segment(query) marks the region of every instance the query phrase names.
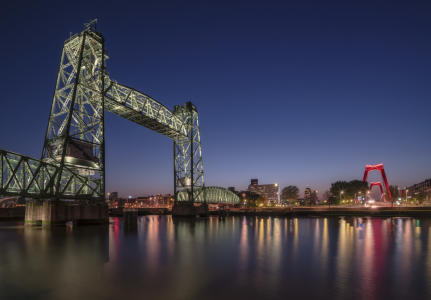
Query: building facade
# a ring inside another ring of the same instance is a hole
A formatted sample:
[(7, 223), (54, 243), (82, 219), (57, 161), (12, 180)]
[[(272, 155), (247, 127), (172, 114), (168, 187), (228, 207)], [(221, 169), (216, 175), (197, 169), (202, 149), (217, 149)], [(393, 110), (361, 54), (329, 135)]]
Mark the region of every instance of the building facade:
[[(423, 192), (425, 201), (431, 201), (431, 179), (428, 179), (424, 181), (409, 187), (400, 190), (400, 198), (405, 199), (407, 193), (407, 197), (412, 198), (416, 198), (419, 193)], [(393, 201), (397, 200), (399, 199), (393, 199), (395, 200)]]
[(108, 200), (113, 201), (118, 199), (118, 192), (110, 192), (112, 193), (108, 193)]
[(317, 191), (312, 191), (308, 186), (305, 190), (304, 195), (304, 202), (307, 204), (314, 203), (312, 204), (317, 204), (318, 202), (318, 200)]
[(172, 205), (173, 205), (173, 200), (174, 200), (173, 196), (169, 194), (164, 195), (158, 194), (160, 195), (151, 195), (143, 197), (140, 197), (136, 198), (136, 207), (151, 207), (166, 208)]
[(267, 197), (268, 201), (271, 202), (276, 203), (280, 203), (279, 198), (279, 186), (277, 183), (273, 184), (267, 184), (259, 185), (258, 183), (258, 179), (251, 179), (251, 183), (248, 188), (248, 191)]

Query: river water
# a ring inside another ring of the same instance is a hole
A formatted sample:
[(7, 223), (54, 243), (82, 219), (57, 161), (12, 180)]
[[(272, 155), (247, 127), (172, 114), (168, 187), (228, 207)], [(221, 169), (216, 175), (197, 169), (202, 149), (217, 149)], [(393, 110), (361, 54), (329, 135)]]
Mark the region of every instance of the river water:
[(431, 299), (431, 219), (393, 218), (316, 218), (229, 217), (224, 220), (216, 218), (189, 220), (177, 220), (167, 216), (140, 216), (137, 225), (131, 228), (123, 225), (121, 218), (110, 218), (110, 225), (73, 227), (47, 229), (41, 228), (25, 228), (22, 223), (0, 223), (0, 299), (170, 299), (237, 299)]

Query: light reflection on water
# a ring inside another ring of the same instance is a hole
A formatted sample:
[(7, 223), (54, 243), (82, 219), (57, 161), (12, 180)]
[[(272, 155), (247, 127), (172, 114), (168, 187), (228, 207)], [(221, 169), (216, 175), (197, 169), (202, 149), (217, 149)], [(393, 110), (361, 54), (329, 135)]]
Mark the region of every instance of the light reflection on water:
[(138, 224), (132, 228), (123, 225), (121, 218), (111, 218), (110, 226), (93, 226), (46, 229), (38, 228), (26, 228), (16, 223), (0, 223), (0, 299), (122, 299), (126, 297), (137, 297), (151, 299), (391, 299), (431, 299), (431, 232), (429, 219), (394, 218), (390, 219), (348, 217), (344, 218), (292, 218), (232, 217), (221, 220), (215, 218), (192, 220), (174, 220), (170, 217), (147, 216), (138, 218)]

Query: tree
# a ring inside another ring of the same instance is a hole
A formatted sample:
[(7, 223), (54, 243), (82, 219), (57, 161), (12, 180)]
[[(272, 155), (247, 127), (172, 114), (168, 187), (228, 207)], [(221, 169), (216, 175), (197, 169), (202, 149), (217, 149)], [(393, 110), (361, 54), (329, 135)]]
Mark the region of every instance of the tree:
[[(357, 197), (361, 194), (361, 195), (365, 195), (367, 193), (368, 189), (368, 183), (360, 180), (351, 180), (353, 181), (349, 181), (348, 184), (349, 186), (347, 191), (348, 195), (350, 198)], [(354, 200), (356, 201), (358, 199), (357, 198)]]
[(257, 193), (248, 191), (243, 191), (238, 194), (238, 197), (239, 195), (241, 201), (243, 201), (247, 203), (247, 207), (256, 207), (258, 206), (256, 200), (257, 200), (259, 196)]
[(258, 206), (267, 206), (268, 202), (268, 198), (262, 195), (259, 195), (256, 200), (257, 207)]
[(299, 189), (297, 186), (291, 185), (290, 186), (283, 188), (281, 195), (281, 199), (283, 203), (286, 203), (294, 201), (296, 202), (296, 200), (299, 196)]
[[(398, 186), (391, 186), (393, 185), (389, 186), (390, 194), (391, 192), (392, 200), (394, 201), (398, 200), (400, 194), (399, 191)], [(387, 197), (388, 202), (389, 201), (389, 197)]]
[(425, 198), (423, 190), (422, 190), (417, 194), (416, 198), (419, 204), (421, 205), (424, 201)]
[[(332, 193), (337, 200), (337, 204), (339, 204), (341, 203), (342, 195), (343, 194), (347, 192), (349, 186), (347, 182), (345, 181), (338, 181), (336, 182), (331, 184), (330, 192)], [(333, 204), (335, 203), (330, 203)]]
[(336, 198), (337, 197), (335, 197), (331, 195), (328, 199), (327, 201), (330, 206), (330, 204), (334, 205), (338, 204), (338, 202)]
[(333, 194), (329, 191), (331, 190), (326, 190), (323, 194), (323, 200), (328, 201), (328, 200), (332, 195)]
[(348, 182), (344, 181), (338, 181), (331, 184), (330, 193), (336, 198), (338, 203), (341, 203), (341, 200), (352, 200), (360, 195), (366, 195), (368, 188), (368, 183), (360, 180), (353, 180)]

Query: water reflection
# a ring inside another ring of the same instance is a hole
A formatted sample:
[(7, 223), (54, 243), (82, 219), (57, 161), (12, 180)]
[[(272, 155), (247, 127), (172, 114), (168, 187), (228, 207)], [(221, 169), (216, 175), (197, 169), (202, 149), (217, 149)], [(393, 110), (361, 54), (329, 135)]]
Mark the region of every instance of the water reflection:
[(169, 217), (147, 216), (138, 218), (138, 224), (124, 226), (121, 218), (111, 218), (110, 226), (95, 226), (46, 229), (38, 228), (26, 228), (18, 224), (0, 223), (0, 299), (111, 299), (129, 297), (161, 299), (281, 299), (427, 299), (431, 298), (431, 232), (429, 219), (392, 218), (297, 218), (243, 217), (214, 218), (193, 220), (175, 220)]

